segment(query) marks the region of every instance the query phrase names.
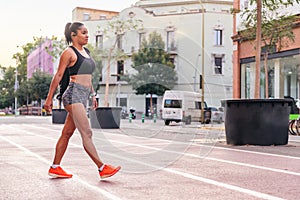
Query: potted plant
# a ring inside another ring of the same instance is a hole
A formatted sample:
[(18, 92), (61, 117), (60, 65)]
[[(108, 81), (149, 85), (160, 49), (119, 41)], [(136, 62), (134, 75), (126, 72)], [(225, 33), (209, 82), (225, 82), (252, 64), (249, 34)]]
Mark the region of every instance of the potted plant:
[[(289, 40), (293, 41), (293, 34), (292, 29), (288, 29), (287, 20), (292, 19), (287, 16), (268, 19), (266, 13), (274, 12), (282, 6), (284, 2), (281, 0), (272, 1), (272, 3), (268, 0), (250, 0), (250, 5), (255, 3), (258, 5), (252, 11), (247, 9), (243, 14), (246, 15), (244, 23), (246, 30), (247, 31), (241, 32), (241, 37), (247, 38), (251, 40), (254, 34), (256, 43), (255, 48), (256, 53), (255, 58), (256, 63), (255, 68), (255, 83), (254, 99), (239, 99), (225, 100), (225, 131), (227, 144), (236, 145), (285, 145), (288, 141), (288, 125), (289, 115), (292, 104), (292, 100), (288, 99), (269, 99), (267, 91), (266, 94), (266, 99), (260, 98), (260, 63), (262, 55), (261, 54), (261, 43), (264, 42), (265, 47), (270, 47), (274, 46), (279, 47), (281, 46), (281, 42)], [(264, 59), (265, 68), (266, 70), (268, 54), (272, 48), (264, 48)], [(278, 32), (273, 29), (279, 27), (274, 24), (281, 26), (284, 25), (285, 27), (281, 34), (272, 34)], [(293, 5), (294, 1), (290, 0), (285, 5)], [(272, 27), (269, 23), (273, 23)], [(292, 26), (292, 22), (288, 25)], [(248, 35), (243, 35), (244, 32)], [(266, 91), (268, 88), (266, 84)]]

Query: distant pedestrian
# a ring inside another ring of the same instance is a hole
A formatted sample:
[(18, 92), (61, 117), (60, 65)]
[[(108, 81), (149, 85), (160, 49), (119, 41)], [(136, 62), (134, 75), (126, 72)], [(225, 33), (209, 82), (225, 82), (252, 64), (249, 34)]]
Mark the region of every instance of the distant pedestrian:
[(62, 158), (67, 148), (69, 140), (73, 134), (76, 128), (80, 131), (81, 136), (84, 149), (93, 161), (98, 167), (100, 178), (106, 178), (112, 176), (120, 170), (121, 166), (115, 167), (103, 163), (100, 159), (92, 140), (92, 131), (86, 112), (86, 103), (91, 95), (93, 99), (93, 108), (98, 107), (97, 101), (95, 97), (94, 90), (92, 84), (92, 74), (95, 69), (95, 63), (90, 54), (88, 49), (84, 47), (88, 42), (88, 31), (84, 24), (77, 22), (72, 23), (67, 23), (65, 29), (65, 36), (67, 44), (71, 45), (63, 51), (60, 58), (58, 69), (51, 82), (47, 98), (44, 105), (45, 110), (51, 113), (52, 107), (52, 103), (55, 92), (64, 75), (65, 71), (69, 72), (68, 86), (62, 96), (62, 100), (64, 107), (68, 112), (62, 133), (57, 143), (53, 163), (49, 170), (48, 174), (53, 177), (71, 178), (73, 174), (66, 173), (60, 166)]

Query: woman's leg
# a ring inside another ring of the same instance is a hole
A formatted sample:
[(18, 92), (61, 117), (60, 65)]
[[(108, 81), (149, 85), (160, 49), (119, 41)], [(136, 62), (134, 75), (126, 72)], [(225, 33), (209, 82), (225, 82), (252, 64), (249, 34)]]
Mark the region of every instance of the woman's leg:
[(103, 164), (103, 163), (100, 159), (97, 152), (92, 140), (92, 130), (87, 116), (85, 107), (80, 103), (77, 103), (66, 106), (65, 108), (69, 113), (72, 117), (73, 120), (76, 127), (79, 131), (81, 135), (84, 149), (97, 166), (99, 169)]
[(73, 134), (76, 128), (73, 120), (70, 114), (68, 112), (66, 119), (62, 132), (62, 133), (56, 145), (55, 155), (54, 157), (53, 164), (58, 165), (60, 165), (60, 163), (65, 152), (67, 148), (69, 140)]

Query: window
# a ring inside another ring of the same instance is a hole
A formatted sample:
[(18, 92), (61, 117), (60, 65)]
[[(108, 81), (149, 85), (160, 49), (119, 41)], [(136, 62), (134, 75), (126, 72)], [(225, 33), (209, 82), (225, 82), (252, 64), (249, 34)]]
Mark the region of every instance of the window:
[(103, 49), (103, 35), (96, 35), (96, 49), (97, 47), (100, 51), (101, 50)]
[(84, 13), (83, 16), (83, 20), (86, 21), (90, 19), (90, 17), (89, 13)]
[(217, 74), (222, 74), (222, 67), (223, 57), (217, 56), (215, 57), (214, 58), (214, 73)]
[(174, 100), (166, 99), (164, 103), (164, 108), (181, 108), (182, 106), (182, 100)]
[(124, 75), (124, 61), (123, 60), (119, 60), (118, 62), (117, 60), (117, 72), (118, 76), (117, 77), (117, 81), (120, 81), (120, 75)]
[(175, 40), (175, 32), (173, 31), (167, 31), (167, 51), (176, 51)]
[(123, 35), (122, 34), (118, 34), (117, 37), (117, 48), (121, 50), (123, 49), (122, 46), (122, 37)]
[(107, 19), (106, 15), (101, 14), (99, 18), (101, 20), (106, 20)]
[(223, 45), (223, 30), (219, 29), (215, 29), (214, 32), (214, 36), (215, 40), (214, 41), (214, 45), (219, 46)]
[[(195, 104), (195, 109), (202, 109), (202, 105), (201, 107), (202, 103), (201, 101), (196, 101)], [(205, 101), (204, 104), (203, 108), (206, 109), (207, 107), (207, 105)]]
[[(127, 106), (127, 98), (117, 97), (116, 100), (116, 105), (119, 105), (120, 107), (124, 107), (125, 110)], [(118, 101), (120, 100), (120, 105)]]
[(146, 36), (145, 32), (141, 32), (140, 34), (139, 32), (139, 48), (143, 47), (142, 46), (142, 43), (145, 38), (145, 34)]

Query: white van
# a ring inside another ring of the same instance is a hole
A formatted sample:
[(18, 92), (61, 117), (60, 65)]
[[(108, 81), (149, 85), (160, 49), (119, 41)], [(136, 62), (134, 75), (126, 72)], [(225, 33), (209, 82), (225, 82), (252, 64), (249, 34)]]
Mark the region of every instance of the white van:
[[(200, 93), (199, 93), (188, 91), (166, 90), (163, 97), (162, 108), (162, 118), (165, 122), (165, 125), (169, 125), (171, 121), (178, 122), (184, 122), (189, 125), (192, 121), (199, 122), (201, 121), (201, 103), (202, 101)], [(204, 101), (204, 109), (208, 108), (207, 107), (206, 103)]]

